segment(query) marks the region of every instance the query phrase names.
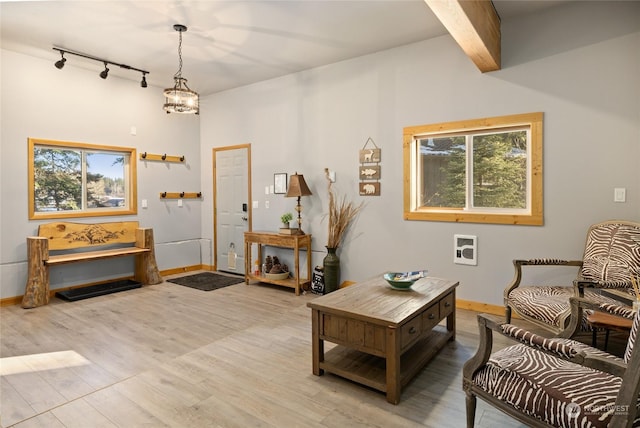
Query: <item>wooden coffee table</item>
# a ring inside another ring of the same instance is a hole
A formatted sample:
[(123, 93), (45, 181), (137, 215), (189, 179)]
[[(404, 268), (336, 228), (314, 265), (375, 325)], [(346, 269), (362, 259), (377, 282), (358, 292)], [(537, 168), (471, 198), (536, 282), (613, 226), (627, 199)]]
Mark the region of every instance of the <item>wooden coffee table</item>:
[[(312, 309), (312, 344), (313, 374), (320, 376), (326, 371), (386, 393), (387, 401), (394, 404), (399, 403), (401, 390), (447, 342), (455, 339), (455, 289), (459, 283), (455, 281), (429, 277), (418, 280), (408, 291), (392, 290), (382, 275), (370, 279), (317, 298), (306, 305)], [(324, 340), (339, 345), (324, 353)], [(437, 324), (446, 317), (446, 328)]]

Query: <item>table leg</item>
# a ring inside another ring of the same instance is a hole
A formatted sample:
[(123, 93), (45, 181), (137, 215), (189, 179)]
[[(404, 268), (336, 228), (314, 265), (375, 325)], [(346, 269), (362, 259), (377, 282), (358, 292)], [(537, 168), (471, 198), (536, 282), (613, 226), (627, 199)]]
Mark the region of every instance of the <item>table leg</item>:
[(319, 330), (320, 332), (320, 320), (321, 318), (318, 310), (314, 309), (312, 311), (312, 360), (313, 374), (319, 376), (323, 374), (325, 371), (320, 369), (320, 363), (324, 361), (324, 341), (320, 337)]
[(309, 239), (306, 251), (307, 265), (307, 275), (306, 279), (308, 282), (308, 289), (311, 290), (312, 270), (312, 265), (311, 267), (312, 259), (312, 255), (311, 248), (310, 239)]
[(252, 271), (251, 256), (251, 245), (245, 238), (245, 247), (244, 251), (245, 265), (245, 282), (248, 286), (249, 282), (249, 274), (254, 271)]
[(386, 358), (386, 395), (388, 403), (398, 404), (400, 399), (401, 391), (401, 383), (400, 379), (401, 369), (400, 346), (399, 334), (396, 328), (391, 327), (387, 329)]
[(295, 289), (295, 295), (298, 296), (300, 295), (300, 281), (299, 260), (299, 247), (297, 239), (294, 248), (294, 255), (295, 277), (295, 282), (296, 280)]
[(454, 307), (452, 313), (447, 316), (447, 330), (453, 334), (449, 340), (450, 341), (455, 341), (456, 332), (456, 328), (455, 321), (456, 315), (455, 300), (456, 302), (455, 295), (455, 290), (453, 290), (452, 293), (452, 298), (454, 303)]

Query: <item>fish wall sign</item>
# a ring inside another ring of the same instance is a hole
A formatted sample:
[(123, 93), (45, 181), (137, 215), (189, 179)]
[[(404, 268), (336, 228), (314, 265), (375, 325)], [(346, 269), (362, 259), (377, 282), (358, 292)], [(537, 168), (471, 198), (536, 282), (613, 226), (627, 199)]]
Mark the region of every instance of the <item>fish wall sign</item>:
[(362, 196), (380, 196), (380, 188), (381, 168), (380, 164), (381, 158), (381, 150), (370, 137), (368, 139), (363, 147), (359, 152), (359, 160), (360, 164), (358, 178), (359, 176), (359, 194)]

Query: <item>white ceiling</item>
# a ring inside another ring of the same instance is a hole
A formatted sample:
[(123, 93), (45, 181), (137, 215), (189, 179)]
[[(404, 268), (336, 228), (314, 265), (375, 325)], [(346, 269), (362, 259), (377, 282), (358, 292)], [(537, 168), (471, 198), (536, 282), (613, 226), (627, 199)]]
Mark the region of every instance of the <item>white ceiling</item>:
[[(204, 95), (391, 48), (446, 34), (446, 31), (423, 0), (360, 0), (350, 1), (330, 0), (314, 1), (310, 0), (208, 1), (85, 0), (79, 1), (0, 1), (1, 42), (3, 48), (51, 60), (51, 65), (61, 57), (52, 47), (64, 48), (151, 72), (146, 78), (150, 85), (161, 87), (173, 86), (173, 76), (178, 68), (178, 33), (172, 27), (177, 23), (186, 25), (188, 30), (183, 36), (183, 74), (192, 89)], [(535, 12), (562, 2), (558, 1), (494, 0), (495, 7), (502, 19)], [(66, 67), (75, 66), (100, 72), (103, 68), (101, 63), (67, 54)], [(111, 66), (110, 76), (116, 75), (140, 82), (140, 73)]]

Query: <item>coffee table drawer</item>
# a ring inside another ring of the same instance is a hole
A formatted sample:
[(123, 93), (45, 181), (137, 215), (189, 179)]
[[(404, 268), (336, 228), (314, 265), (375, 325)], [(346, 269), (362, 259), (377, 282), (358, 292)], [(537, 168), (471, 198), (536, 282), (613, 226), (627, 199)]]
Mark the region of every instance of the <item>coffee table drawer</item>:
[(375, 355), (384, 355), (386, 347), (385, 334), (385, 328), (381, 326), (372, 324), (366, 322), (329, 314), (323, 314), (320, 332), (321, 338), (337, 343), (342, 344), (371, 353)]
[(440, 303), (440, 317), (443, 318), (450, 314), (454, 311), (455, 306), (454, 301), (454, 295), (455, 294), (451, 293), (442, 298), (439, 303)]
[(413, 318), (408, 322), (402, 326), (400, 331), (401, 349), (403, 349), (412, 344), (420, 337), (422, 330), (422, 317), (418, 315)]
[(440, 313), (440, 306), (439, 302), (429, 307), (422, 315), (422, 327), (424, 331), (428, 330), (432, 328), (439, 323), (441, 318)]

